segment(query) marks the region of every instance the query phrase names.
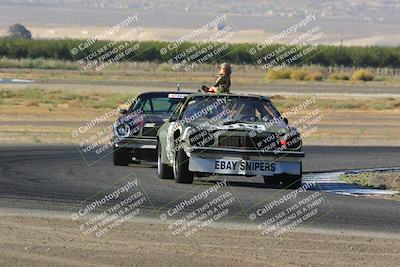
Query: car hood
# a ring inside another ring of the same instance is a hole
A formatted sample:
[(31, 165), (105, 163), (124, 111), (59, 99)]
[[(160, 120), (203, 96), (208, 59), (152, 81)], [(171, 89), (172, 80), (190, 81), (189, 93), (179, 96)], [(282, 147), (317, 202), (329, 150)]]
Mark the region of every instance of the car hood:
[(188, 127), (196, 129), (200, 129), (210, 131), (217, 131), (221, 130), (228, 131), (255, 131), (259, 133), (266, 132), (282, 132), (282, 128), (288, 130), (292, 128), (288, 127), (284, 122), (275, 122), (267, 124), (268, 123), (252, 122), (239, 122), (230, 124), (222, 125), (218, 124), (202, 123), (193, 122), (186, 125)]
[(261, 150), (262, 149), (273, 150), (279, 148), (283, 150), (296, 150), (300, 149), (302, 144), (299, 131), (295, 128), (287, 125), (283, 122), (266, 123), (254, 122), (239, 122), (226, 125), (211, 124), (205, 125), (194, 123), (187, 124), (184, 129), (182, 137), (189, 146), (207, 147), (211, 146), (215, 147), (230, 148), (253, 149)]

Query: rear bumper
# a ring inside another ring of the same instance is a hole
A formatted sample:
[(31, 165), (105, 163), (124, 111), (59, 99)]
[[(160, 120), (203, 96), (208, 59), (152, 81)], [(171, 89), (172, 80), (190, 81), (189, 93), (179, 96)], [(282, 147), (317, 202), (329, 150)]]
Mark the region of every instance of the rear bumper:
[(122, 147), (122, 146), (126, 148), (139, 149), (156, 150), (157, 146), (157, 138), (155, 137), (134, 137), (132, 138), (125, 138), (116, 143), (115, 144), (116, 147)]

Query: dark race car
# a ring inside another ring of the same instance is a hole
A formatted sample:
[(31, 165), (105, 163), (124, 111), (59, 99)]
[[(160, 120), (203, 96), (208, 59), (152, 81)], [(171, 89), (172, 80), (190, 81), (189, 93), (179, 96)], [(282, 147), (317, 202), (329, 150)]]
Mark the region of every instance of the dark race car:
[(268, 97), (249, 95), (221, 94), (216, 95), (206, 94), (193, 94), (186, 97), (179, 105), (169, 119), (158, 131), (158, 176), (163, 179), (174, 178), (179, 183), (192, 183), (194, 175), (200, 176), (215, 175), (263, 176), (266, 184), (277, 185), (294, 188), (301, 186), (302, 174), (302, 158), (305, 154), (302, 150), (302, 140), (297, 129), (289, 125), (287, 119), (282, 117)]
[(175, 109), (178, 103), (189, 93), (185, 92), (169, 91), (171, 92), (151, 92), (140, 94), (128, 110), (122, 110), (119, 112), (123, 115), (113, 124), (113, 136), (112, 140), (113, 148), (113, 159), (114, 165), (125, 166), (133, 162), (132, 158), (134, 157), (138, 160), (156, 160), (156, 149), (157, 141), (156, 134), (158, 129), (167, 119)]

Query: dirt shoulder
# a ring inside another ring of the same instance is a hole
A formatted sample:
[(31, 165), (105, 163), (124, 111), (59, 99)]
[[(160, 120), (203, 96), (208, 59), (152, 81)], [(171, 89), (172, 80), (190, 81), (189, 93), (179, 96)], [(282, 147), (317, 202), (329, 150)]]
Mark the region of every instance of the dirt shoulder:
[(305, 233), (294, 232), (285, 234), (278, 238), (272, 237), (260, 237), (256, 231), (248, 230), (206, 229), (189, 238), (172, 236), (168, 230), (167, 225), (142, 221), (125, 223), (114, 231), (99, 238), (83, 236), (76, 224), (71, 219), (58, 217), (3, 214), (0, 224), (0, 265), (5, 266), (155, 266), (161, 265), (166, 266), (317, 266), (396, 266), (400, 259), (400, 239), (376, 237)]

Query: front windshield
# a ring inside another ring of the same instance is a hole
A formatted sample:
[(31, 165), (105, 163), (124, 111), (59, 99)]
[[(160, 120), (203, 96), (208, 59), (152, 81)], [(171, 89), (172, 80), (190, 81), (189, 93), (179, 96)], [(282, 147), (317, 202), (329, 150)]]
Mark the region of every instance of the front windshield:
[(266, 99), (252, 97), (230, 96), (228, 97), (197, 97), (190, 101), (189, 102), (186, 108), (182, 119), (186, 121), (209, 121), (212, 123), (254, 122), (268, 121), (274, 118), (279, 118), (279, 113), (270, 101)]
[(130, 109), (130, 111), (133, 111), (140, 110), (145, 113), (163, 114), (167, 114), (172, 113), (175, 109), (177, 105), (181, 100), (183, 98), (171, 97), (168, 95), (163, 95), (165, 96), (149, 97), (150, 96), (144, 97), (139, 97), (136, 102)]

